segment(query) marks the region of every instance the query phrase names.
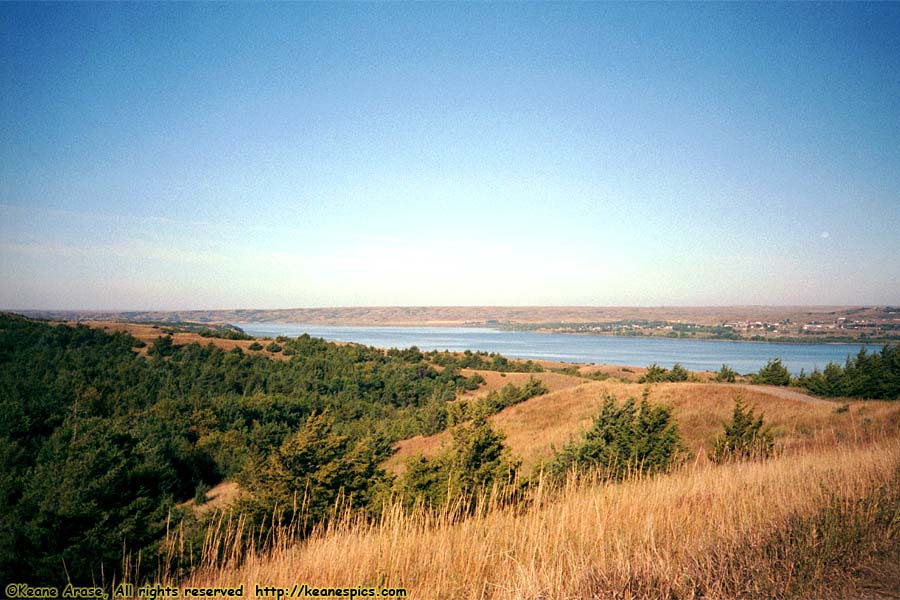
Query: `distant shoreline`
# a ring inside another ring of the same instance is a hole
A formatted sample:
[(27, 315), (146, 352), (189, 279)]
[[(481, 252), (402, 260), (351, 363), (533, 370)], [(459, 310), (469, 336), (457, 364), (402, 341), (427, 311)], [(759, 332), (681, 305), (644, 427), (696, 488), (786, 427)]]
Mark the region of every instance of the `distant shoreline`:
[(878, 345), (900, 343), (900, 306), (795, 306), (631, 307), (540, 306), (528, 307), (466, 306), (395, 306), (391, 307), (361, 307), (161, 311), (107, 311), (35, 310), (14, 311), (27, 316), (69, 322), (85, 320), (168, 323), (190, 323), (210, 326), (227, 323), (287, 323), (322, 326), (375, 327), (432, 327), (489, 328), (504, 331), (523, 331), (606, 337), (647, 337), (651, 338), (817, 345), (845, 344)]
[(818, 345), (858, 345), (862, 346), (871, 345), (900, 344), (899, 339), (850, 340), (819, 340), (798, 338), (786, 339), (758, 340), (746, 339), (727, 339), (707, 337), (675, 337), (663, 335), (648, 334), (640, 335), (623, 335), (612, 333), (601, 333), (558, 331), (546, 329), (531, 329), (509, 328), (474, 323), (437, 325), (433, 323), (395, 324), (353, 324), (311, 323), (284, 321), (236, 321), (228, 323), (238, 327), (249, 324), (263, 324), (300, 326), (305, 325), (317, 327), (354, 328), (359, 327), (387, 329), (432, 327), (438, 329), (460, 328), (483, 329), (506, 332), (532, 333), (546, 335), (552, 334), (582, 337), (602, 337), (628, 339), (656, 339), (676, 342), (681, 341), (724, 342), (759, 344)]

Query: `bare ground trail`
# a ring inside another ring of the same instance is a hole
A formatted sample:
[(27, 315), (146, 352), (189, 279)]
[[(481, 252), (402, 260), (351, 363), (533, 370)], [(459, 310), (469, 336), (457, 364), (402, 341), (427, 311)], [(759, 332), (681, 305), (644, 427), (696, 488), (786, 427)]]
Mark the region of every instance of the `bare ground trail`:
[(834, 405), (835, 401), (826, 399), (815, 397), (791, 388), (769, 385), (743, 384), (725, 384), (731, 387), (741, 388), (750, 391), (756, 391), (788, 400), (793, 400), (821, 406), (826, 405)]

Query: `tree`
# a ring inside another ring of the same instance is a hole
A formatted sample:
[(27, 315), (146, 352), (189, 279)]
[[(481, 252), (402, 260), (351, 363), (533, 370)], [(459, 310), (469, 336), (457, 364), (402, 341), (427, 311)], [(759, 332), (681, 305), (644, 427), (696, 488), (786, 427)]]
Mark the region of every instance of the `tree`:
[(675, 363), (667, 379), (674, 382), (681, 381), (687, 381), (689, 377), (688, 371), (679, 363)]
[(259, 351), (263, 350), (263, 346), (257, 341), (255, 341), (249, 345), (247, 349), (255, 351)]
[(716, 374), (715, 378), (714, 378), (716, 382), (725, 383), (734, 383), (736, 380), (737, 373), (727, 365), (723, 364), (720, 370)]
[(157, 337), (149, 348), (148, 353), (151, 356), (155, 358), (160, 358), (173, 355), (174, 349), (173, 339), (171, 335)]
[(655, 363), (649, 364), (646, 371), (638, 380), (639, 383), (653, 383), (667, 380), (668, 374), (668, 370)]
[(742, 399), (739, 395), (735, 401), (735, 405), (731, 421), (724, 424), (724, 434), (715, 440), (712, 459), (718, 463), (736, 460), (761, 459), (771, 456), (774, 449), (774, 438), (770, 428), (763, 425), (763, 414), (755, 417), (753, 409), (746, 406)]
[(561, 482), (571, 473), (599, 469), (604, 478), (616, 480), (621, 479), (634, 472), (655, 473), (667, 470), (673, 463), (681, 447), (679, 434), (673, 419), (670, 407), (661, 405), (651, 406), (645, 397), (638, 407), (632, 397), (620, 406), (614, 396), (607, 395), (599, 412), (582, 440), (570, 442), (547, 463), (547, 471), (552, 479)]
[(501, 498), (510, 496), (521, 462), (514, 458), (503, 444), (504, 435), (493, 430), (484, 418), (477, 418), (470, 422), (454, 427), (452, 431), (453, 445), (434, 459), (428, 459), (422, 456), (411, 459), (407, 462), (407, 471), (400, 485), (401, 492), (408, 503), (422, 501), (433, 507), (441, 506), (446, 503), (460, 501), (469, 508), (474, 507), (479, 498), (496, 489)]
[(759, 370), (759, 372), (751, 377), (751, 381), (755, 384), (762, 384), (786, 386), (790, 384), (790, 373), (782, 363), (780, 358), (769, 359), (767, 364)]
[(365, 507), (378, 489), (386, 480), (386, 474), (378, 464), (389, 455), (389, 447), (378, 440), (366, 439), (351, 444), (349, 437), (333, 433), (334, 419), (325, 412), (308, 417), (301, 430), (287, 438), (280, 447), (261, 464), (248, 464), (242, 475), (241, 482), (252, 496), (243, 502), (243, 508), (262, 524), (274, 514), (277, 519), (295, 523), (302, 532), (327, 519), (336, 503), (343, 501), (355, 507)]
[(689, 372), (679, 363), (675, 363), (671, 371), (654, 363), (647, 366), (646, 372), (638, 380), (639, 383), (674, 382), (689, 380)]

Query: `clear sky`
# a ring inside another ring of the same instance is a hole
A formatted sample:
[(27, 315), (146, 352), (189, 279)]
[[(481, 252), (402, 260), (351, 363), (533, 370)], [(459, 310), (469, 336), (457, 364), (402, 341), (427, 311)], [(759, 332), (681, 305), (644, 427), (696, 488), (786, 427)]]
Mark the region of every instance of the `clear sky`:
[(900, 304), (900, 4), (233, 4), (1, 4), (0, 19), (0, 308), (111, 309), (261, 308), (367, 305), (595, 305)]

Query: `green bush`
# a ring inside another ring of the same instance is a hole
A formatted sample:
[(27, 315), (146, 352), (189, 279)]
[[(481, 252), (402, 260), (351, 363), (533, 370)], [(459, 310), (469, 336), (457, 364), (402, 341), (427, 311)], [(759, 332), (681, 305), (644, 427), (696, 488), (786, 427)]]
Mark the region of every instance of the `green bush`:
[(655, 363), (653, 363), (647, 366), (647, 371), (638, 379), (638, 383), (674, 382), (681, 381), (687, 381), (689, 377), (689, 373), (680, 363), (676, 363), (671, 370), (662, 367)]
[(469, 508), (473, 507), (478, 498), (493, 490), (502, 498), (515, 492), (513, 487), (521, 462), (514, 458), (503, 444), (504, 435), (493, 430), (484, 418), (480, 418), (452, 428), (453, 445), (433, 460), (420, 456), (407, 460), (407, 472), (399, 484), (400, 492), (408, 504), (423, 502), (428, 506), (437, 507), (449, 502), (460, 502)]
[(714, 380), (721, 383), (733, 383), (736, 381), (737, 373), (727, 365), (723, 364), (720, 370), (716, 374)]
[(462, 399), (452, 404), (446, 412), (450, 425), (455, 425), (469, 420), (488, 417), (499, 412), (508, 407), (522, 402), (536, 396), (542, 395), (548, 391), (541, 381), (531, 376), (527, 382), (520, 387), (512, 384), (507, 384), (499, 391), (493, 390), (474, 401)]
[(249, 345), (247, 349), (255, 351), (259, 351), (263, 350), (263, 346), (257, 341), (255, 341)]
[(724, 434), (717, 438), (714, 444), (712, 458), (716, 462), (725, 462), (737, 460), (762, 459), (771, 456), (774, 449), (774, 439), (770, 428), (763, 425), (763, 414), (755, 417), (753, 409), (746, 406), (742, 399), (739, 395), (735, 401), (735, 405), (731, 421), (724, 425)]
[(769, 360), (766, 366), (762, 367), (759, 372), (751, 377), (751, 381), (755, 384), (764, 384), (771, 385), (786, 386), (790, 384), (790, 373), (782, 363), (781, 358), (775, 358)]
[(683, 381), (687, 381), (689, 377), (688, 371), (682, 367), (681, 363), (675, 363), (671, 371), (669, 372), (668, 381), (674, 381), (672, 382)]
[(524, 361), (512, 360), (495, 353), (465, 351), (461, 353), (442, 352), (434, 351), (427, 354), (427, 358), (435, 364), (448, 368), (458, 369), (465, 368), (506, 372), (543, 372), (544, 370), (541, 365), (530, 360)]
[(282, 351), (282, 346), (281, 346), (277, 343), (273, 341), (266, 345), (265, 350), (271, 353), (277, 353)]
[(605, 478), (616, 480), (621, 479), (632, 473), (655, 473), (665, 471), (672, 466), (681, 448), (680, 437), (673, 419), (670, 407), (661, 405), (651, 406), (645, 397), (638, 406), (632, 397), (620, 406), (612, 395), (607, 395), (600, 410), (591, 427), (581, 440), (571, 442), (553, 456), (544, 466), (552, 481), (561, 482), (571, 473), (599, 469)]
[(379, 463), (389, 455), (389, 447), (371, 439), (363, 439), (353, 442), (349, 437), (334, 432), (334, 419), (325, 413), (308, 417), (303, 428), (284, 440), (280, 447), (263, 461), (248, 461), (239, 481), (250, 496), (242, 500), (238, 508), (255, 520), (260, 527), (274, 519), (295, 523), (301, 518), (300, 530), (305, 531), (328, 518), (337, 502), (342, 501), (355, 508), (366, 507), (381, 483), (387, 479)]

